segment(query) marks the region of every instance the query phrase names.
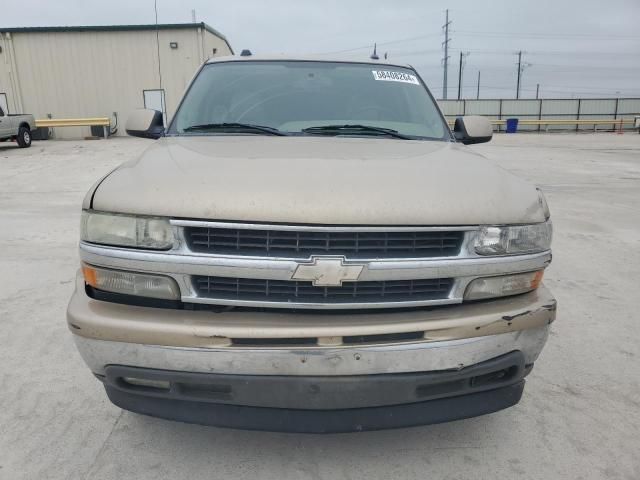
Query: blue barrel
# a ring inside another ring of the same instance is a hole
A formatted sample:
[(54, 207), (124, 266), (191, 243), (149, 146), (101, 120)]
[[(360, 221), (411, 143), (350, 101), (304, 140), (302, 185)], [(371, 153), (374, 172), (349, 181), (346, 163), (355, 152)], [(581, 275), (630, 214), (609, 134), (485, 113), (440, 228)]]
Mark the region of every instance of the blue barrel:
[(507, 119), (506, 120), (506, 133), (516, 133), (517, 131), (518, 122), (518, 118), (509, 118)]

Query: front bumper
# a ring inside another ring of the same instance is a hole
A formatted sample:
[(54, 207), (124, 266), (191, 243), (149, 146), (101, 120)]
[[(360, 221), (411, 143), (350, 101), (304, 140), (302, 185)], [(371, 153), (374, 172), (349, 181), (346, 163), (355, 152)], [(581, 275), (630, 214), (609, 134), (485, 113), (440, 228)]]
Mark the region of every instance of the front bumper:
[(555, 320), (556, 300), (544, 286), (530, 293), (493, 300), (430, 308), (396, 311), (363, 311), (323, 312), (263, 310), (236, 310), (220, 312), (141, 307), (94, 300), (87, 295), (81, 273), (77, 275), (76, 288), (68, 307), (67, 318), (70, 330), (78, 336), (88, 339), (146, 345), (209, 349), (221, 347), (226, 351), (237, 351), (235, 339), (250, 339), (254, 345), (269, 339), (288, 339), (287, 345), (303, 346), (314, 343), (313, 349), (344, 345), (341, 339), (362, 336), (371, 337), (418, 333), (425, 343), (489, 336), (523, 331), (545, 326)]
[(526, 364), (533, 364), (539, 355), (547, 339), (549, 326), (496, 335), (434, 342), (419, 342), (351, 347), (299, 348), (276, 347), (272, 348), (186, 348), (97, 340), (74, 335), (76, 345), (84, 361), (95, 374), (104, 376), (108, 365), (121, 365), (143, 368), (195, 373), (210, 373), (234, 375), (331, 376), (370, 375), (457, 370), (504, 355), (512, 351), (522, 352)]
[[(336, 432), (410, 426), (465, 418), (499, 410), (519, 402), (525, 377), (542, 350), (548, 335), (549, 325), (555, 318), (556, 301), (544, 287), (528, 294), (493, 301), (417, 311), (325, 315), (297, 313), (226, 312), (219, 313), (135, 307), (98, 301), (87, 297), (81, 277), (69, 306), (68, 321), (80, 354), (93, 372), (104, 382), (110, 399), (122, 408), (164, 418), (230, 427), (285, 431)], [(348, 335), (364, 335), (424, 331), (422, 340), (358, 345), (238, 346), (220, 339), (247, 338), (337, 338)], [(164, 380), (172, 384), (169, 393), (141, 387), (134, 388), (118, 379), (127, 377)], [(489, 374), (492, 381), (480, 386), (477, 379)]]

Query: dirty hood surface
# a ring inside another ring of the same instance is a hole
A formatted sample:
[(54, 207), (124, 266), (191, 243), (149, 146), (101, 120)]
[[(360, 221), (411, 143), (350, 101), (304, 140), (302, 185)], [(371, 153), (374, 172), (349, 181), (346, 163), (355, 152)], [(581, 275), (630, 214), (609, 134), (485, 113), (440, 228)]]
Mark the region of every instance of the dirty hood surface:
[(102, 181), (93, 195), (92, 208), (104, 211), (198, 219), (315, 224), (392, 225), (457, 225), (531, 223), (545, 221), (535, 187), (501, 169), (466, 147), (449, 142), (411, 141), (381, 138), (293, 137), (246, 136), (209, 136), (169, 137), (158, 140), (138, 159), (122, 165)]

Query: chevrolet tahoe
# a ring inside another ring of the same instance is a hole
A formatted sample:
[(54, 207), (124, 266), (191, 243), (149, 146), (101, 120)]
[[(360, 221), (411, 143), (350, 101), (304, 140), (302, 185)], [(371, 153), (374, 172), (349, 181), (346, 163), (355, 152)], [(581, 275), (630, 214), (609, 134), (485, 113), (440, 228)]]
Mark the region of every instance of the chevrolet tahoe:
[(545, 343), (556, 314), (556, 300), (541, 282), (551, 258), (552, 223), (543, 192), (496, 166), (465, 145), (490, 141), (493, 127), (485, 117), (458, 117), (452, 131), (424, 82), (413, 67), (391, 63), (245, 57), (216, 58), (201, 65), (166, 129), (160, 112), (142, 109), (131, 114), (125, 127), (130, 135), (156, 139), (139, 158), (125, 163), (98, 181), (84, 197), (79, 248), (81, 265), (66, 316), (78, 350), (115, 405), (134, 412), (178, 421), (237, 428), (297, 432), (347, 432), (424, 425), (492, 413), (519, 403), (526, 379)]

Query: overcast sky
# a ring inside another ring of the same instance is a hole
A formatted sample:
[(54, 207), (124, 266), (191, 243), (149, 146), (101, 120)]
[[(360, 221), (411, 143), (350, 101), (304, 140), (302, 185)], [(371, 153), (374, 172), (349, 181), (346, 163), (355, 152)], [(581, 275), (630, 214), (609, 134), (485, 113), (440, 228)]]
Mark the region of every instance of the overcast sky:
[[(523, 61), (528, 64), (523, 74), (522, 97), (533, 98), (539, 82), (541, 97), (618, 96), (640, 96), (640, 0), (539, 0), (533, 1), (509, 0), (474, 1), (371, 0), (157, 0), (160, 23), (190, 22), (192, 9), (196, 9), (197, 21), (204, 21), (227, 36), (236, 52), (249, 47), (254, 53), (323, 54), (365, 60), (371, 53), (373, 43), (377, 41), (379, 55), (387, 52), (390, 60), (414, 65), (439, 99), (442, 94), (442, 51), (444, 12), (449, 7), (451, 24), (449, 98), (457, 97), (459, 53), (469, 52), (464, 69), (463, 96), (475, 99), (478, 70), (481, 71), (480, 98), (514, 98), (517, 72), (515, 51), (524, 50)], [(0, 0), (0, 27), (29, 26), (154, 23), (154, 0)]]

